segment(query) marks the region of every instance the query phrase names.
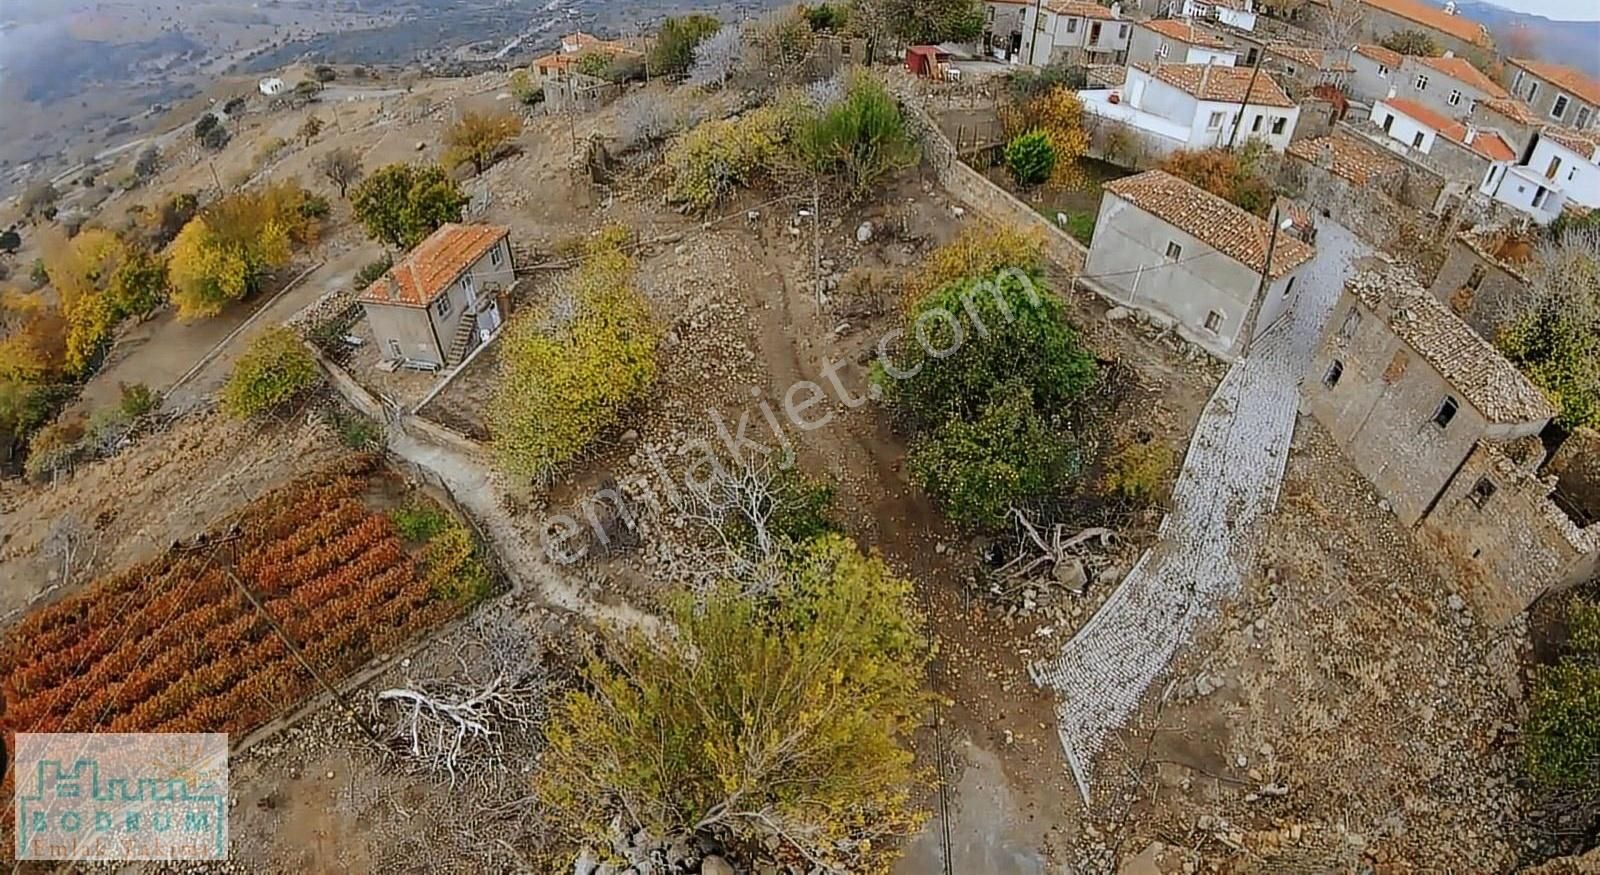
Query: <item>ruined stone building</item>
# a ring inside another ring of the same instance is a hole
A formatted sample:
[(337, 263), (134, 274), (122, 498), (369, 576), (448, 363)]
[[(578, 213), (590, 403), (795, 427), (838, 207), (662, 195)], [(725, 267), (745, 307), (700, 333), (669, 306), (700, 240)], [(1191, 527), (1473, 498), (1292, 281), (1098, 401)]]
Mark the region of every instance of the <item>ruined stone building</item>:
[(1445, 261), (1430, 289), (1431, 293), (1484, 337), (1492, 339), (1512, 304), (1527, 295), (1528, 282), (1521, 268), (1530, 254), (1530, 245), (1525, 241), (1501, 231), (1473, 232), (1458, 233), (1449, 245)]
[(1302, 384), (1303, 409), (1326, 427), (1338, 445), (1400, 520), (1457, 566), (1462, 587), (1487, 622), (1508, 620), (1547, 590), (1588, 580), (1600, 555), (1600, 525), (1582, 526), (1552, 499), (1556, 478), (1540, 474), (1547, 455), (1540, 436), (1556, 413), (1542, 393), (1442, 301), (1427, 292), (1407, 273), (1387, 267), (1362, 271), (1347, 285)]

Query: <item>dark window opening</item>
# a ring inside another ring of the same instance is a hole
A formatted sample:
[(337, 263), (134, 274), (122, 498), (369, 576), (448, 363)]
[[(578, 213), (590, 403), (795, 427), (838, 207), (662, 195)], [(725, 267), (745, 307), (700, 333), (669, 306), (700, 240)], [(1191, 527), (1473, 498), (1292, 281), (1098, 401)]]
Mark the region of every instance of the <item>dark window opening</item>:
[(1337, 385), (1342, 376), (1343, 368), (1342, 362), (1338, 360), (1334, 360), (1325, 375), (1323, 383), (1326, 388), (1331, 390)]
[(1442, 429), (1448, 426), (1458, 411), (1458, 401), (1450, 396), (1446, 396), (1441, 403), (1432, 420), (1435, 425)]
[(1486, 274), (1484, 266), (1478, 263), (1472, 267), (1469, 277), (1466, 283), (1466, 287), (1477, 292)]
[(1498, 488), (1487, 476), (1479, 479), (1472, 489), (1469, 498), (1476, 507), (1482, 508), (1489, 498), (1493, 496)]

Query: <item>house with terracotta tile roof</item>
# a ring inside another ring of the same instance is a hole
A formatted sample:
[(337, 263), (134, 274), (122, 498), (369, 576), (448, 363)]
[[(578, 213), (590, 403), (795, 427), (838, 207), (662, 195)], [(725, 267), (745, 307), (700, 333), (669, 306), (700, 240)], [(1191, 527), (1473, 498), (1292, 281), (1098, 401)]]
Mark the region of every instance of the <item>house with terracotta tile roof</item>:
[(1545, 126), (1536, 133), (1523, 161), (1506, 169), (1499, 178), (1485, 183), (1484, 193), (1531, 216), (1541, 224), (1548, 224), (1570, 205), (1591, 209), (1600, 208), (1600, 131)]
[(1461, 118), (1469, 114), (1477, 102), (1488, 99), (1502, 99), (1510, 97), (1505, 89), (1460, 57), (1412, 57), (1404, 58), (1392, 87), (1395, 91), (1392, 96), (1415, 101), (1451, 118)]
[(1085, 0), (1039, 0), (1024, 7), (1020, 50), (1017, 60), (1022, 63), (1041, 66), (1058, 61), (1069, 63), (1124, 63), (1131, 33), (1132, 22), (1122, 16), (1120, 4), (1105, 6)]
[(1398, 76), (1404, 55), (1376, 44), (1363, 43), (1352, 47), (1347, 60), (1351, 69), (1345, 85), (1346, 91), (1351, 98), (1368, 104), (1389, 94), (1391, 88), (1397, 88)]
[(1581, 129), (1600, 128), (1600, 80), (1574, 68), (1530, 59), (1507, 59), (1507, 69), (1512, 71), (1511, 90), (1516, 97), (1526, 102), (1541, 120)]
[(510, 290), (515, 280), (508, 228), (494, 225), (452, 223), (440, 227), (357, 296), (385, 360), (437, 368), (455, 365), (498, 329), (504, 318), (501, 294)]
[[(1492, 42), (1486, 28), (1480, 23), (1458, 14), (1453, 3), (1438, 4), (1427, 0), (1362, 0), (1362, 10), (1356, 39), (1362, 42), (1376, 42), (1393, 33), (1411, 30), (1426, 33), (1440, 49), (1461, 55), (1469, 51), (1492, 48)], [(1328, 32), (1328, 22), (1332, 14), (1331, 0), (1310, 0), (1304, 10), (1302, 25), (1312, 32)]]
[(1369, 262), (1348, 282), (1302, 381), (1302, 408), (1322, 424), (1353, 466), (1366, 477), (1400, 522), (1456, 565), (1467, 594), (1484, 621), (1499, 624), (1514, 616), (1545, 591), (1589, 578), (1600, 555), (1600, 527), (1581, 524), (1551, 500), (1552, 485), (1539, 473), (1547, 455), (1540, 437), (1557, 412), (1542, 391), (1439, 298), (1425, 291), (1408, 272), (1390, 263)]
[(574, 71), (585, 56), (597, 54), (610, 58), (626, 55), (636, 55), (641, 54), (620, 41), (605, 40), (580, 31), (562, 37), (556, 50), (532, 61), (529, 67), (537, 79), (543, 80)]
[(1108, 121), (1120, 123), (1138, 133), (1143, 150), (1161, 156), (1180, 149), (1201, 149), (1243, 143), (1252, 138), (1261, 140), (1278, 153), (1288, 146), (1300, 114), (1300, 107), (1290, 99), (1269, 72), (1212, 64), (1135, 64), (1129, 67), (1122, 87), (1079, 91), (1086, 111)]
[(1485, 162), (1511, 163), (1517, 158), (1514, 148), (1497, 131), (1479, 129), (1448, 117), (1432, 108), (1411, 99), (1395, 97), (1376, 101), (1371, 112), (1371, 120), (1379, 126), (1388, 139), (1422, 155), (1431, 155), (1439, 143), (1453, 144)]
[(1128, 48), (1128, 63), (1152, 63), (1202, 64), (1211, 63), (1226, 66), (1235, 66), (1239, 53), (1217, 34), (1197, 25), (1192, 19), (1154, 19), (1134, 24)]
[(1296, 299), (1296, 280), (1315, 255), (1315, 249), (1294, 236), (1223, 199), (1161, 170), (1152, 170), (1106, 183), (1084, 270), (1105, 296), (1171, 324), (1180, 334), (1222, 358), (1242, 356), (1254, 337), (1291, 311)]
[(1320, 85), (1330, 85), (1342, 88), (1353, 69), (1348, 59), (1349, 52), (1345, 50), (1327, 50), (1315, 47), (1275, 42), (1266, 45), (1262, 57), (1262, 66), (1277, 75), (1280, 81), (1291, 84), (1296, 94), (1302, 94)]
[(1253, 0), (1183, 0), (1181, 12), (1182, 17), (1213, 21), (1225, 26), (1244, 31), (1254, 31), (1257, 15)]
[(1480, 128), (1493, 128), (1500, 132), (1520, 155), (1525, 154), (1537, 133), (1545, 125), (1525, 102), (1512, 98), (1491, 98), (1479, 101), (1467, 116), (1466, 122)]

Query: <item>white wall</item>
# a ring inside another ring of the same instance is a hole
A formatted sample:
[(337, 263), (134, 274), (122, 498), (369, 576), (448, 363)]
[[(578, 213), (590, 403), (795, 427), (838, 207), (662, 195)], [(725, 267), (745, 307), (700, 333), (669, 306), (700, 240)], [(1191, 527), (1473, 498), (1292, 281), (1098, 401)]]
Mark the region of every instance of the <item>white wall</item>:
[(1227, 66), (1231, 67), (1236, 65), (1237, 54), (1231, 51), (1205, 48), (1190, 45), (1187, 51), (1184, 63), (1199, 64), (1211, 63), (1220, 66)]
[[(1552, 189), (1544, 177), (1524, 167), (1512, 166), (1505, 171), (1494, 187), (1494, 199), (1529, 215), (1540, 224), (1547, 224), (1560, 214), (1565, 199), (1560, 192)], [(1533, 204), (1535, 200), (1539, 201), (1538, 207)]]
[[(1188, 127), (1187, 142), (1190, 148), (1200, 149), (1216, 146), (1225, 146), (1234, 135), (1234, 125), (1239, 113), (1239, 104), (1197, 100), (1186, 92), (1160, 81), (1135, 68), (1129, 68), (1123, 91), (1132, 107)], [(1238, 130), (1236, 144), (1241, 144), (1251, 137), (1261, 138), (1276, 152), (1282, 153), (1289, 143), (1300, 113), (1299, 108), (1268, 107), (1252, 104), (1245, 107), (1244, 119)], [(1283, 119), (1280, 133), (1272, 133), (1275, 119)], [(1211, 122), (1213, 114), (1220, 114), (1219, 125), (1212, 127)], [(1253, 130), (1256, 117), (1263, 119), (1260, 130)]]
[[(1547, 177), (1549, 186), (1561, 190), (1566, 199), (1591, 208), (1600, 207), (1600, 166), (1550, 139), (1540, 136), (1526, 165), (1531, 174)], [(1553, 159), (1560, 160), (1554, 176), (1550, 176), (1548, 172)]]
[[(1390, 119), (1388, 133), (1389, 137), (1425, 154), (1431, 151), (1436, 134), (1434, 130), (1424, 126), (1405, 115), (1391, 109), (1385, 102), (1380, 100), (1373, 107), (1369, 118), (1381, 127)], [(1416, 134), (1422, 134), (1420, 145), (1416, 141)]]

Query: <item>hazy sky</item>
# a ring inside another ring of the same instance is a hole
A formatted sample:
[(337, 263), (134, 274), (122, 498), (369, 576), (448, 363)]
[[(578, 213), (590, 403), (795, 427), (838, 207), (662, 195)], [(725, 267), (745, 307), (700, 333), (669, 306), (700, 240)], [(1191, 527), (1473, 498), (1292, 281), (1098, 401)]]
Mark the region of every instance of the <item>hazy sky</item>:
[(1600, 20), (1600, 0), (1488, 0), (1494, 4), (1505, 8), (1546, 17), (1555, 20)]

